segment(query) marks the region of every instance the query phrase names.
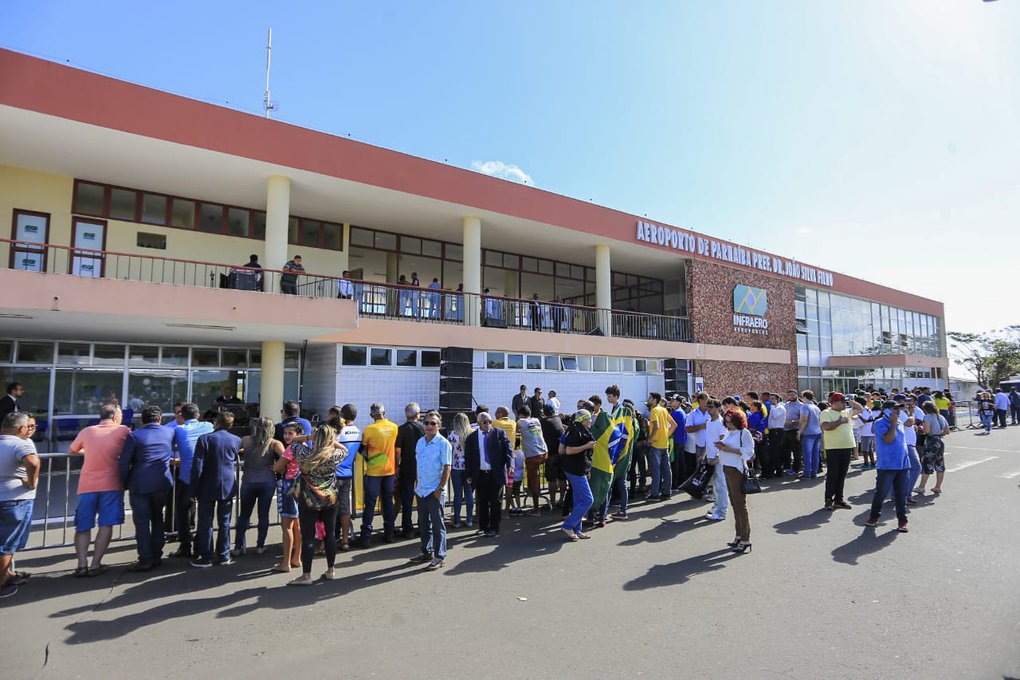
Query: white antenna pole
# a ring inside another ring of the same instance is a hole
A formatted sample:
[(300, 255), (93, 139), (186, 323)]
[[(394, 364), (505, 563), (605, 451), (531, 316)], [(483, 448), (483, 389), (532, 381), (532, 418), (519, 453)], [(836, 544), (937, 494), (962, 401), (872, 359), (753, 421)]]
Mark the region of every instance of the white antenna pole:
[(270, 111), (274, 108), (270, 99), (270, 78), (271, 56), (271, 50), (272, 30), (270, 27), (268, 30), (266, 70), (266, 82), (264, 100), (264, 106), (265, 116), (268, 120), (270, 116)]

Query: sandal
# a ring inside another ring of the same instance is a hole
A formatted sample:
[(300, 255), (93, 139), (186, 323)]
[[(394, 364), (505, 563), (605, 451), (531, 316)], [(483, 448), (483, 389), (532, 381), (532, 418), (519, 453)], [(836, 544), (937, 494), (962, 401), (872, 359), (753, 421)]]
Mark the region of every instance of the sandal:
[(88, 569), (87, 575), (91, 577), (100, 575), (106, 572), (108, 568), (106, 565), (100, 565), (96, 567)]
[(306, 579), (302, 578), (295, 579), (287, 582), (287, 586), (312, 586), (316, 582), (310, 579)]
[(78, 578), (85, 577), (89, 576), (89, 571), (88, 567), (77, 567), (72, 573), (73, 576)]
[(271, 572), (276, 573), (290, 573), (290, 568), (282, 566), (281, 564), (276, 564), (271, 568)]
[(28, 577), (22, 576), (15, 572), (5, 583), (5, 585), (9, 585), (20, 586), (26, 584), (28, 581)]
[(937, 488), (933, 488), (932, 491), (933, 494), (937, 495), (941, 494), (941, 489)]

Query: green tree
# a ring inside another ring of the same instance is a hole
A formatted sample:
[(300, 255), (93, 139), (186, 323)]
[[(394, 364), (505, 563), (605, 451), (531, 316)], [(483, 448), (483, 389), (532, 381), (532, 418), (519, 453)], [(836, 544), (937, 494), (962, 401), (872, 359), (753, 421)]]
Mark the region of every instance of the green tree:
[(950, 357), (959, 365), (963, 366), (972, 373), (980, 385), (987, 387), (995, 387), (1000, 382), (1020, 372), (1020, 325), (1013, 325), (983, 333), (968, 333), (955, 331), (947, 333), (950, 343)]

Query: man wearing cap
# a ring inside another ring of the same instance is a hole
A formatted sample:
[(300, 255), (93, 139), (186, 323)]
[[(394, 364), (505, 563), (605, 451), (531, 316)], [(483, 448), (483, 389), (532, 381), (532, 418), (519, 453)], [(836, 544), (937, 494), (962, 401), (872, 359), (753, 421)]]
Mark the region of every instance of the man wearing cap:
[(845, 396), (837, 391), (829, 395), (830, 408), (821, 413), (819, 417), (827, 459), (827, 470), (825, 484), (825, 509), (830, 510), (837, 508), (850, 509), (851, 507), (844, 499), (844, 486), (852, 455), (856, 446), (851, 420), (863, 410), (859, 403), (851, 402), (848, 408)]
[(878, 526), (882, 505), (891, 492), (894, 495), (899, 532), (907, 532), (906, 502), (908, 489), (908, 475), (910, 464), (905, 438), (905, 428), (901, 421), (899, 403), (890, 399), (882, 404), (882, 417), (875, 421), (873, 428), (875, 437), (876, 451), (877, 482), (867, 526), (873, 527)]

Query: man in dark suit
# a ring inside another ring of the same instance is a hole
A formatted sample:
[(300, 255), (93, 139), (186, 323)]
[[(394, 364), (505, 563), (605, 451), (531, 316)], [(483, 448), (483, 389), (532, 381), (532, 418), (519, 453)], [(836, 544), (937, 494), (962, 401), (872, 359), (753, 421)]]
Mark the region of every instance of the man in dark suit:
[(123, 485), (129, 492), (129, 499), (136, 535), (138, 560), (127, 568), (132, 572), (146, 572), (161, 564), (164, 544), (164, 512), (173, 484), (173, 477), (170, 471), (170, 461), (173, 455), (172, 447), (174, 432), (172, 428), (161, 427), (162, 407), (150, 405), (141, 410), (141, 427), (128, 435), (124, 443), (119, 460), (119, 472)]
[(233, 424), (233, 414), (227, 411), (217, 414), (214, 432), (200, 436), (196, 444), (189, 490), (198, 502), (198, 523), (195, 540), (195, 545), (198, 556), (191, 563), (192, 567), (205, 568), (212, 566), (213, 536), (212, 520), (215, 512), (218, 525), (216, 548), (220, 566), (232, 563), (229, 552), (230, 535), (231, 502), (237, 491), (237, 482), (235, 469), (241, 439), (228, 431)]
[(24, 394), (24, 388), (20, 383), (14, 382), (7, 385), (6, 394), (0, 400), (0, 421), (8, 414), (14, 412), (19, 412), (20, 410), (17, 400)]
[(492, 426), (492, 419), (488, 413), (482, 412), (477, 415), (478, 429), (468, 436), (465, 445), (465, 465), (467, 481), (475, 489), (480, 530), (475, 533), (490, 537), (498, 536), (501, 513), (500, 509), (502, 494), (513, 465), (513, 450), (507, 434), (502, 430)]

